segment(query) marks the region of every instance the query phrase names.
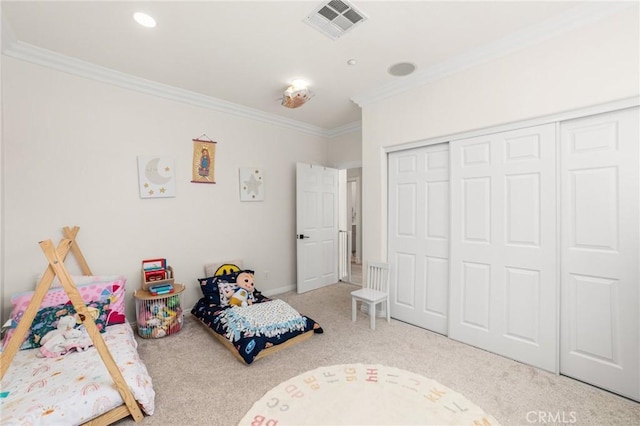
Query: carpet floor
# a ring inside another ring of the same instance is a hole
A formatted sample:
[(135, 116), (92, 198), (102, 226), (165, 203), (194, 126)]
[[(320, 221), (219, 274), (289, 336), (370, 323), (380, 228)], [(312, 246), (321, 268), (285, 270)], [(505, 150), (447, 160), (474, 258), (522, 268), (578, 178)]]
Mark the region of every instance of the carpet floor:
[[(185, 323), (179, 333), (159, 339), (138, 339), (140, 356), (146, 363), (156, 391), (156, 413), (142, 420), (144, 425), (236, 425), (265, 394), (285, 381), (316, 368), (341, 364), (378, 364), (408, 371), (436, 381), (460, 394), (491, 415), (502, 425), (532, 425), (565, 424), (602, 426), (607, 425), (631, 426), (640, 424), (640, 404), (570, 378), (545, 371), (460, 343), (438, 334), (392, 319), (391, 324), (378, 318), (375, 330), (369, 330), (369, 317), (361, 313), (355, 323), (351, 321), (351, 292), (358, 287), (351, 284), (339, 283), (301, 295), (291, 292), (277, 296), (321, 324), (325, 332), (260, 360), (249, 366), (243, 365), (188, 313), (189, 307), (185, 307)], [(119, 421), (118, 425), (135, 424), (130, 418)]]

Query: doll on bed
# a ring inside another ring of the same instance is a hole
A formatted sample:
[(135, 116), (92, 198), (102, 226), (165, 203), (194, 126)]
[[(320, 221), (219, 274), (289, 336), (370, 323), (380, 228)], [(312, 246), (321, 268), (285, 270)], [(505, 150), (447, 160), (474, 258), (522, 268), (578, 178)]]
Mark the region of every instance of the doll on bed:
[(246, 270), (239, 273), (236, 278), (235, 287), (227, 291), (225, 294), (229, 300), (229, 304), (232, 306), (247, 306), (252, 304), (255, 299), (253, 292), (254, 292), (254, 275), (253, 271)]
[(61, 317), (58, 321), (57, 328), (46, 333), (40, 341), (40, 353), (35, 355), (39, 357), (58, 358), (74, 350), (81, 352), (93, 346), (93, 342), (82, 325), (82, 329), (75, 328), (76, 324), (76, 317), (69, 315)]

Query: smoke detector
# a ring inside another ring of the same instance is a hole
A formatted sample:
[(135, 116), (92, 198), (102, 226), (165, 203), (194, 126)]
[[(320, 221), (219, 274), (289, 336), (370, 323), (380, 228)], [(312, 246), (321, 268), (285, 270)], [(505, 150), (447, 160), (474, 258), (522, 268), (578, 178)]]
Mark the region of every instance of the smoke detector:
[(316, 9), (304, 19), (305, 22), (327, 36), (334, 40), (337, 39), (347, 32), (368, 19), (369, 18), (347, 1), (341, 0), (331, 0), (331, 1), (321, 3)]

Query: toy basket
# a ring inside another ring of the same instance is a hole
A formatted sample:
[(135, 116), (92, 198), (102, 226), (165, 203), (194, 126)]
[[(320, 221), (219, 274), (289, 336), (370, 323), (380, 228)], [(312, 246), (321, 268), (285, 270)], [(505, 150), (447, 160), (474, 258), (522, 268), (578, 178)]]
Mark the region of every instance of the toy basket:
[(164, 295), (154, 296), (146, 290), (139, 290), (135, 293), (137, 328), (139, 336), (145, 338), (160, 338), (176, 333), (181, 329), (183, 322), (183, 313), (181, 305), (181, 298), (184, 286), (176, 284), (176, 288), (174, 293)]

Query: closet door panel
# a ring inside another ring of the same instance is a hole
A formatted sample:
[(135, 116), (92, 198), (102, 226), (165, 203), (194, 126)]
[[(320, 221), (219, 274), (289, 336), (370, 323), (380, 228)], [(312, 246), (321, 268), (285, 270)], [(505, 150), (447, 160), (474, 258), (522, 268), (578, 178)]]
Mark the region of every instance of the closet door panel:
[(397, 281), (404, 284), (396, 287), (392, 293), (393, 297), (397, 304), (411, 310), (415, 309), (417, 304), (415, 295), (417, 283), (416, 280), (416, 255), (411, 253), (395, 253), (392, 263), (397, 266)]
[(569, 121), (561, 124), (562, 231), (561, 236), (562, 261), (561, 276), (561, 327), (560, 372), (634, 399), (640, 400), (640, 319), (638, 314), (640, 277), (639, 270), (639, 179), (639, 108), (633, 108)]
[(451, 199), (450, 337), (475, 346), (548, 370), (557, 371), (557, 308), (556, 163), (555, 124), (541, 126), (453, 141), (450, 145), (451, 167), (450, 177)]
[(513, 246), (518, 246), (539, 247), (540, 239), (540, 175), (537, 173), (529, 173), (506, 176), (505, 180), (506, 194), (506, 203), (505, 226), (506, 227), (505, 244)]
[(446, 318), (448, 310), (448, 294), (449, 272), (449, 263), (447, 258), (427, 256), (424, 263), (425, 267), (424, 275), (426, 278), (426, 283), (439, 283), (432, 285), (427, 285), (426, 288), (424, 304), (426, 311), (437, 317)]
[(518, 268), (506, 268), (505, 285), (506, 292), (505, 297), (505, 304), (507, 308), (505, 323), (505, 335), (511, 338), (523, 340), (534, 345), (537, 340), (539, 326), (538, 319), (538, 313), (541, 307), (540, 294), (540, 271)]
[(491, 265), (482, 263), (470, 262), (462, 262), (462, 313), (462, 323), (468, 327), (488, 333), (490, 326), (490, 319), (489, 315), (492, 304), (490, 299), (491, 281)]
[(449, 207), (449, 155), (447, 143), (391, 153), (388, 158), (389, 176), (389, 261), (391, 265), (391, 317), (443, 334), (447, 333), (449, 275)]
[(463, 215), (462, 222), (464, 239), (466, 242), (491, 244), (491, 176), (479, 176), (481, 177), (463, 178), (462, 182), (463, 194)]

